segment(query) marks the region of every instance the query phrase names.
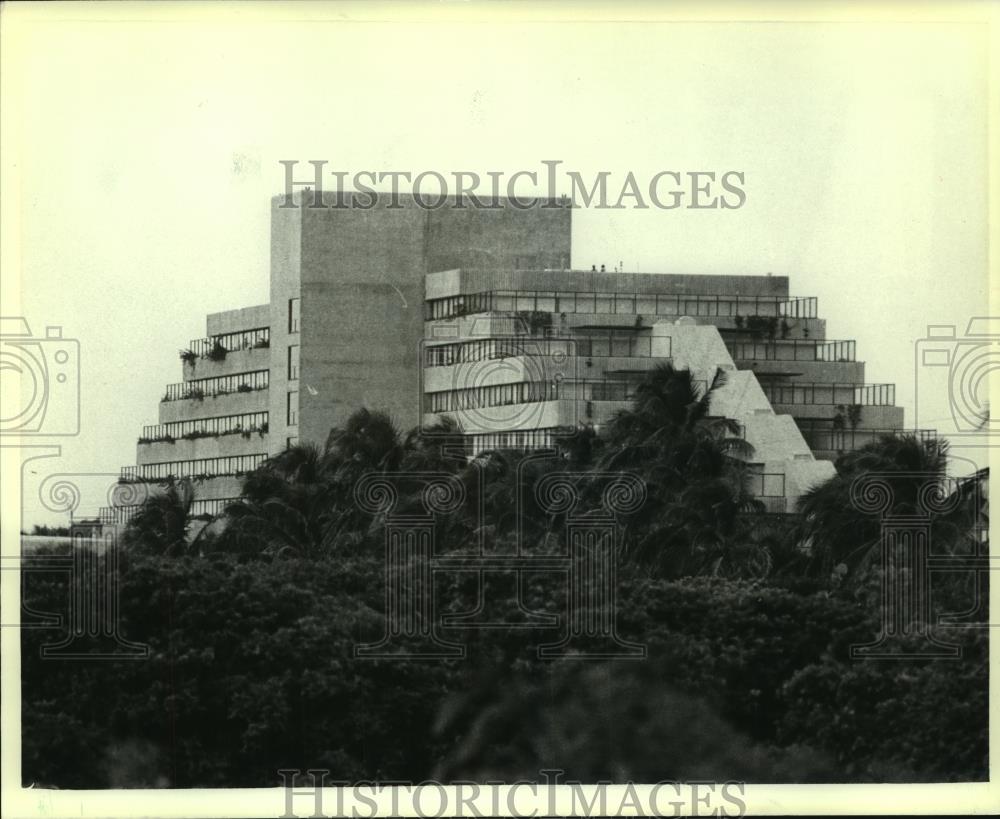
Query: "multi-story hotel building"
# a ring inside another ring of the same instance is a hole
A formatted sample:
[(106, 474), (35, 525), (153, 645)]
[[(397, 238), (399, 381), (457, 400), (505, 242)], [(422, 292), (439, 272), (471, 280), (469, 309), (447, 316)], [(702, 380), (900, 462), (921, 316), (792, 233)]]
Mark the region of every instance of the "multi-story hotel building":
[[(891, 384), (867, 384), (852, 340), (829, 340), (814, 297), (791, 297), (786, 276), (713, 276), (571, 270), (570, 264), (571, 207), (567, 200), (544, 200), (527, 209), (501, 199), (492, 207), (423, 209), (409, 197), (384, 198), (374, 207), (317, 207), (309, 190), (272, 199), (270, 303), (207, 316), (206, 337), (192, 341), (182, 355), (182, 380), (165, 388), (156, 425), (146, 426), (138, 443), (136, 466), (123, 469), (123, 479), (156, 482), (179, 477), (198, 477), (194, 514), (213, 514), (239, 495), (241, 475), (298, 441), (322, 442), (360, 406), (387, 411), (402, 430), (449, 415), (460, 423), (471, 453), (499, 446), (546, 447), (560, 435), (586, 424), (597, 429), (627, 403), (644, 373), (662, 361), (690, 370), (705, 385), (724, 370), (726, 383), (713, 395), (712, 414), (737, 420), (753, 450), (756, 492), (770, 510), (789, 511), (806, 488), (833, 475), (832, 459), (904, 424)], [(131, 515), (129, 507), (104, 510), (104, 520), (121, 522)]]

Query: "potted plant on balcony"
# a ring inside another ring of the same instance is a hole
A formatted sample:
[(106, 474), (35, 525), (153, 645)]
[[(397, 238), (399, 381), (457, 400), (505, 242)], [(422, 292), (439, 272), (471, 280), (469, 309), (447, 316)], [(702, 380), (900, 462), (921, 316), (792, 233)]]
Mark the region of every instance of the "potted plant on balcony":
[(852, 430), (856, 430), (861, 420), (862, 412), (862, 406), (859, 404), (852, 404), (847, 409), (847, 418)]
[(185, 349), (180, 351), (179, 352), (179, 356), (184, 363), (193, 366), (195, 366), (198, 356), (192, 349)]

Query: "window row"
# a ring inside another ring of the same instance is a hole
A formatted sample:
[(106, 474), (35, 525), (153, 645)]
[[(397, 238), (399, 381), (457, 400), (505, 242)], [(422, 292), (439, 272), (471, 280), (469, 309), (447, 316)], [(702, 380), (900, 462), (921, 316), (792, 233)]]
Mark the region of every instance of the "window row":
[[(588, 333), (575, 339), (552, 339), (492, 338), (468, 342), (440, 345), (425, 348), (424, 365), (428, 367), (445, 366), (513, 357), (524, 357), (533, 358), (540, 361), (551, 356), (575, 356), (583, 358), (606, 357), (652, 357), (652, 338), (648, 335), (639, 335), (633, 332), (612, 332)], [(669, 357), (670, 338), (662, 338), (663, 358)]]
[(554, 380), (542, 382), (524, 382), (432, 393), (429, 394), (429, 413), (445, 412), (555, 400), (559, 397), (559, 382)]
[(475, 294), (465, 294), (427, 301), (425, 315), (429, 321), (485, 312), (506, 312), (537, 311), (553, 313), (612, 314), (680, 316), (706, 316), (769, 315), (799, 318), (816, 318), (817, 303), (816, 297), (789, 299), (771, 296), (715, 295), (678, 295), (622, 293), (516, 291), (488, 291)]
[(855, 340), (837, 341), (826, 341), (793, 339), (767, 342), (729, 342), (727, 346), (734, 360), (777, 360), (800, 361), (842, 362), (855, 362), (856, 344)]
[(865, 385), (818, 383), (792, 384), (774, 384), (763, 380), (761, 385), (770, 403), (782, 405), (843, 405), (892, 406), (895, 402), (895, 384), (869, 384)]
[(162, 401), (169, 401), (193, 398), (198, 400), (211, 396), (242, 392), (249, 392), (268, 388), (269, 382), (269, 370), (260, 370), (230, 375), (194, 380), (168, 385), (167, 389)]
[[(580, 402), (599, 401), (629, 402), (634, 397), (638, 382), (633, 380), (593, 379), (564, 380), (554, 379), (550, 381), (525, 382), (431, 393), (427, 395), (428, 403), (427, 412), (449, 412), (554, 400), (572, 400)], [(696, 382), (703, 389), (702, 382)]]
[(477, 455), (484, 451), (494, 449), (547, 449), (555, 447), (555, 434), (558, 430), (554, 428), (547, 428), (476, 434), (466, 436), (471, 448), (471, 455)]
[(457, 364), (515, 357), (529, 357), (537, 359), (541, 357), (575, 355), (576, 342), (566, 339), (543, 339), (536, 340), (512, 337), (496, 337), (481, 340), (425, 347), (424, 353), (424, 365), (428, 367), (449, 366)]

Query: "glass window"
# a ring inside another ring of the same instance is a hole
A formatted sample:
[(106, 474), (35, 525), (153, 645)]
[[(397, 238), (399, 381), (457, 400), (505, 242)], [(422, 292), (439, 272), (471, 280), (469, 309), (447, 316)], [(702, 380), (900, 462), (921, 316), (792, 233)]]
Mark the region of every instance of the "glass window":
[(300, 298), (291, 298), (288, 304), (288, 333), (298, 333), (300, 330)]
[(636, 312), (641, 315), (655, 315), (656, 311), (656, 300), (655, 296), (645, 296), (641, 295), (637, 297), (636, 304)]
[(611, 314), (613, 307), (613, 296), (610, 294), (596, 294), (595, 299), (595, 308), (594, 312), (598, 314)]
[(678, 302), (677, 297), (665, 295), (657, 296), (657, 315), (678, 315)]
[(299, 345), (290, 345), (288, 349), (288, 380), (290, 381), (297, 380), (299, 376)]
[(287, 394), (287, 425), (292, 426), (297, 425), (298, 421), (298, 411), (299, 407), (298, 400), (298, 390), (294, 391), (289, 391)]
[(555, 299), (555, 308), (554, 312), (561, 313), (576, 313), (575, 298), (575, 293), (557, 293)]
[(633, 314), (636, 312), (635, 305), (636, 301), (634, 296), (630, 294), (617, 294), (615, 301), (615, 312), (619, 314)]
[(613, 335), (611, 341), (611, 355), (616, 356), (629, 356), (631, 348), (631, 341), (630, 337), (622, 335)]
[(535, 309), (541, 311), (552, 312), (556, 312), (556, 299), (554, 293), (539, 293), (537, 296)]

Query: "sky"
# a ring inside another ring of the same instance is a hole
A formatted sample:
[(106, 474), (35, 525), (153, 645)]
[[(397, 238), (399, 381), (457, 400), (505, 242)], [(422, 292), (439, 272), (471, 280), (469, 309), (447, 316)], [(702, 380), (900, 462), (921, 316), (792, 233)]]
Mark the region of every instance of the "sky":
[[(325, 159), (330, 169), (421, 172), (541, 170), (541, 161), (556, 159), (588, 178), (601, 171), (647, 178), (660, 171), (743, 171), (747, 202), (729, 210), (579, 209), (573, 213), (573, 267), (624, 263), (624, 269), (666, 273), (788, 275), (794, 296), (816, 296), (831, 339), (855, 339), (870, 382), (894, 382), (909, 425), (948, 419), (947, 397), (941, 388), (916, 397), (915, 346), (931, 324), (965, 327), (970, 317), (988, 314), (989, 42), (979, 23), (488, 22), (418, 23), (264, 20), (249, 11), (194, 21), (187, 17), (96, 21), (86, 4), (75, 4), (70, 21), (37, 13), (4, 42), (4, 315), (24, 315), (36, 337), (55, 324), (80, 345), (81, 434), (61, 440), (61, 456), (36, 462), (35, 473), (114, 473), (133, 461), (141, 426), (154, 423), (164, 385), (182, 380), (178, 351), (205, 333), (205, 313), (266, 302), (268, 295), (269, 197), (283, 190), (283, 160)], [(24, 524), (65, 521), (28, 492)], [(80, 511), (92, 513), (106, 501), (86, 499)]]

